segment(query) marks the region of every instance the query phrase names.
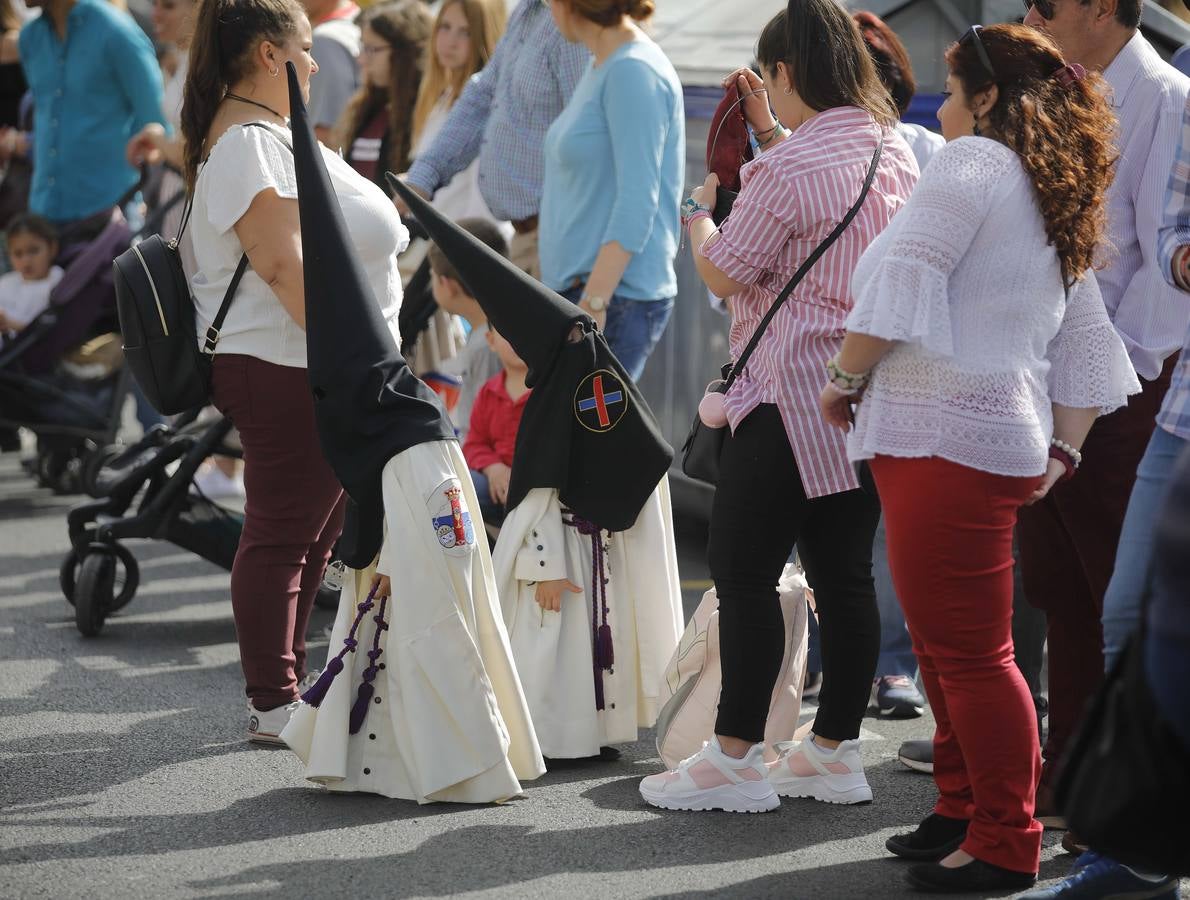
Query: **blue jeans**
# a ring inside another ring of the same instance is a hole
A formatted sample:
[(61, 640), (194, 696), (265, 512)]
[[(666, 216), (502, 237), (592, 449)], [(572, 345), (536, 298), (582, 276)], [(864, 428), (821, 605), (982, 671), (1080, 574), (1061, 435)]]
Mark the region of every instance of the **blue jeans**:
[(1142, 601), (1150, 581), (1156, 521), (1179, 455), (1188, 443), (1157, 426), (1141, 460), (1125, 516), (1112, 576), (1104, 597), (1102, 618), (1105, 661), (1109, 670), (1121, 652), (1128, 638), (1139, 627)]
[[(619, 295), (613, 295), (608, 306), (606, 322), (603, 331), (611, 351), (634, 381), (638, 381), (643, 373), (648, 358), (663, 334), (673, 311), (674, 297), (645, 301), (626, 298)], [(582, 296), (584, 287), (580, 285), (563, 292), (562, 296), (576, 304)]]
[(872, 558), (872, 569), (881, 624), (881, 648), (876, 671), (877, 677), (902, 675), (912, 679), (916, 678), (917, 662), (900, 604), (894, 587), (887, 557), (887, 547), (884, 521), (882, 516), (874, 538)]
[(496, 502), (491, 498), (489, 481), (486, 475), (476, 470), (470, 470), (472, 482), (479, 499), (480, 511), (485, 525), (501, 526), (506, 516), (506, 511), (503, 505)]

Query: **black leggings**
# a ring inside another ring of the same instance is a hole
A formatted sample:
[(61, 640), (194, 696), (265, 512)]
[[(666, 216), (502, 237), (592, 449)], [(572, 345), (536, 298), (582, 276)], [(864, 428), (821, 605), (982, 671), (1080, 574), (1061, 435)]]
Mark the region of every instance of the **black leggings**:
[(856, 739), (869, 701), (880, 645), (880, 623), (871, 570), (872, 543), (880, 514), (879, 500), (862, 489), (807, 500), (798, 470), (777, 406), (765, 403), (752, 412), (725, 441), (710, 524), (709, 565), (718, 592), (722, 687), (715, 733), (755, 742), (763, 741), (766, 719), (784, 651), (785, 628), (776, 585), (795, 543), (814, 594), (820, 623), (823, 680), (813, 733), (830, 740)]

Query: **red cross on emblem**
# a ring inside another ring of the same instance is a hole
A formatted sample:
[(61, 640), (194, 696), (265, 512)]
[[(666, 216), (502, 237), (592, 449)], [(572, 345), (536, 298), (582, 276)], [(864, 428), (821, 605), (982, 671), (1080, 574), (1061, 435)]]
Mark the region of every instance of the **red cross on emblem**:
[(593, 409), (596, 411), (600, 429), (606, 429), (612, 424), (608, 409), (609, 404), (624, 403), (624, 395), (622, 390), (615, 390), (605, 393), (602, 374), (596, 374), (591, 377), (593, 395), (578, 401), (577, 408), (580, 412), (588, 412)]

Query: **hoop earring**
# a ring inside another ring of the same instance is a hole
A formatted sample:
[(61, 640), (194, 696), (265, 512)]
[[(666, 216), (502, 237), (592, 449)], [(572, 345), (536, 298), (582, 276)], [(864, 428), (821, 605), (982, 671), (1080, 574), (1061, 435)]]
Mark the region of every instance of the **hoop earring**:
[(273, 68), (275, 69), (270, 70), (270, 75), (273, 77), (277, 77), (279, 73), (279, 69)]
[(792, 87), (788, 87), (788, 88), (783, 89), (783, 93), (786, 95), (792, 95), (793, 91)]

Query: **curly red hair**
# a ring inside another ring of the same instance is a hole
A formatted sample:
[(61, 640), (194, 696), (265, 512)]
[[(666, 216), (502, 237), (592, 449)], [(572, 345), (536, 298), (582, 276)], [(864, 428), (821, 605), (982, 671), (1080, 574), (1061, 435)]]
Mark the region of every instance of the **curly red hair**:
[(1116, 118), (1108, 102), (1103, 78), (1089, 72), (1079, 80), (1055, 76), (1067, 64), (1054, 42), (1041, 31), (1023, 25), (1005, 24), (983, 27), (978, 33), (996, 74), (993, 80), (971, 39), (952, 44), (945, 55), (951, 73), (959, 80), (968, 99), (995, 84), (1000, 94), (987, 116), (987, 136), (1001, 141), (1017, 153), (1034, 186), (1049, 242), (1057, 251), (1067, 287), (1082, 278), (1085, 271), (1095, 265), (1096, 251), (1104, 235), (1106, 216), (1104, 197), (1114, 175)]

